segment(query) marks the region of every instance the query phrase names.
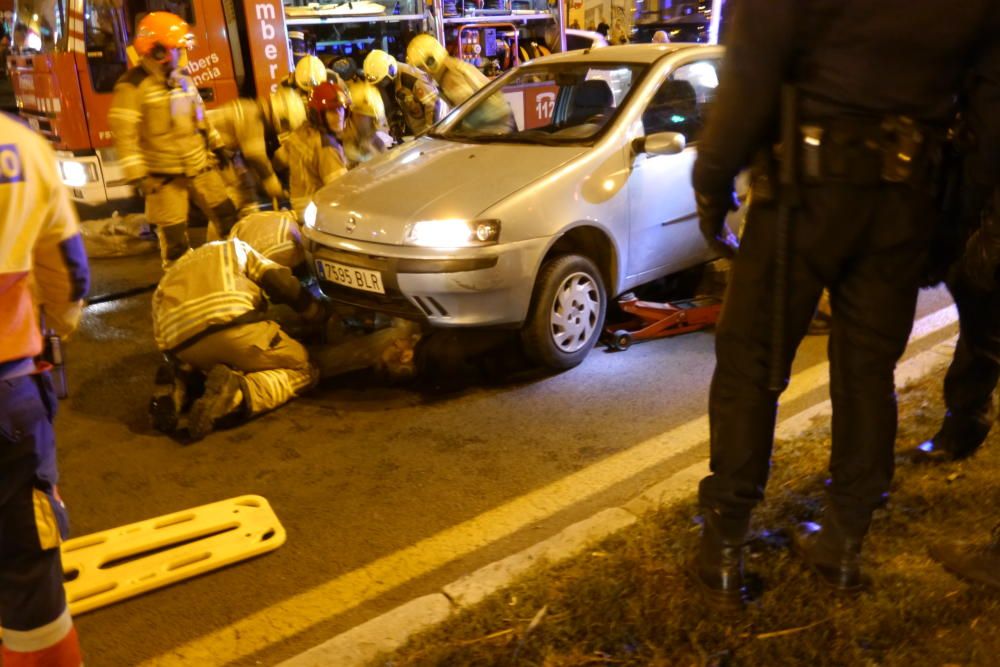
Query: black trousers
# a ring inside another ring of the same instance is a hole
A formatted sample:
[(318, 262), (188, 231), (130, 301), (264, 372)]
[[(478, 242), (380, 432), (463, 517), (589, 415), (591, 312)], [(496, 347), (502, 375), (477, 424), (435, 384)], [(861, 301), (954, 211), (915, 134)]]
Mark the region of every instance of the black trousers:
[(1000, 289), (982, 291), (971, 286), (959, 276), (947, 283), (959, 313), (960, 333), (955, 353), (944, 380), (944, 398), (948, 412), (942, 430), (950, 432), (946, 442), (970, 451), (982, 444), (992, 425), (992, 395), (1000, 378)]
[[(803, 187), (803, 201), (791, 226), (788, 304), (785, 323), (786, 355), (783, 373), (787, 379), (795, 350), (806, 332), (823, 287), (829, 289), (833, 316), (829, 341), (830, 389), (833, 408), (829, 498), (825, 523), (858, 540), (867, 532), (872, 513), (887, 493), (894, 470), (893, 449), (898, 421), (893, 372), (911, 331), (920, 278), (924, 269), (933, 222), (932, 207), (923, 189), (887, 184), (868, 186), (826, 184)], [(774, 204), (751, 204), (739, 254), (735, 258), (716, 336), (717, 363), (710, 391), (710, 475), (699, 485), (701, 506), (717, 510), (729, 526), (744, 526), (752, 508), (763, 498), (772, 450), (778, 394), (768, 389), (777, 209)]]

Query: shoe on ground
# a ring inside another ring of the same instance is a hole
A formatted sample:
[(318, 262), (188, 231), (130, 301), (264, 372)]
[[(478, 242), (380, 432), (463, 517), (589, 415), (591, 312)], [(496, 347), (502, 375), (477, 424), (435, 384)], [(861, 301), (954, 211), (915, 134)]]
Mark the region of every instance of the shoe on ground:
[(933, 438), (908, 451), (903, 455), (913, 464), (935, 464), (955, 462), (972, 456), (985, 440), (990, 429), (988, 424), (984, 424), (976, 420), (962, 419), (949, 414), (941, 428)]
[(743, 568), (743, 554), (746, 528), (743, 524), (723, 530), (726, 525), (720, 516), (710, 510), (704, 510), (704, 523), (697, 553), (688, 565), (688, 573), (706, 604), (712, 609), (725, 613), (737, 613), (743, 611), (748, 596)]
[(806, 522), (798, 525), (792, 536), (792, 551), (804, 561), (807, 567), (817, 575), (825, 586), (839, 593), (856, 594), (870, 587), (870, 580), (861, 570), (861, 546), (860, 542), (825, 533), (820, 525), (812, 522)]
[(963, 542), (942, 543), (931, 545), (928, 549), (929, 555), (951, 573), (967, 581), (983, 585), (1000, 593), (1000, 530), (999, 526), (994, 528), (994, 537), (992, 542), (985, 544), (978, 544)]
[(220, 363), (213, 368), (206, 379), (205, 392), (192, 406), (188, 421), (188, 427), (191, 437), (196, 440), (202, 439), (213, 431), (216, 423), (220, 419), (235, 412), (241, 408), (243, 399), (241, 374)]

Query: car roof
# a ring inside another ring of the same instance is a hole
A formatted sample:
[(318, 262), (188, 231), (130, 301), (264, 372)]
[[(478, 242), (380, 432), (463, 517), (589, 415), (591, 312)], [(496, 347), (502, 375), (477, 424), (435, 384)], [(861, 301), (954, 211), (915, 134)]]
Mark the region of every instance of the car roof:
[(548, 63), (563, 62), (605, 62), (609, 61), (631, 63), (650, 64), (666, 56), (683, 50), (712, 48), (707, 45), (688, 43), (669, 43), (665, 44), (634, 44), (609, 46), (596, 49), (587, 49), (555, 54), (531, 61)]

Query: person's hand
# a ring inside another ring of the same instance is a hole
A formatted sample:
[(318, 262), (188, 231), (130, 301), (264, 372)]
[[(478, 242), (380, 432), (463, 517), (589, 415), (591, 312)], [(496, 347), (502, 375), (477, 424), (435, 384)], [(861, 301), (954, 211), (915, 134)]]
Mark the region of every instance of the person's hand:
[(700, 230), (708, 245), (721, 256), (727, 258), (732, 258), (738, 249), (739, 241), (726, 224), (726, 218), (730, 212), (738, 210), (739, 204), (734, 192), (731, 191), (723, 195), (696, 193), (696, 203)]

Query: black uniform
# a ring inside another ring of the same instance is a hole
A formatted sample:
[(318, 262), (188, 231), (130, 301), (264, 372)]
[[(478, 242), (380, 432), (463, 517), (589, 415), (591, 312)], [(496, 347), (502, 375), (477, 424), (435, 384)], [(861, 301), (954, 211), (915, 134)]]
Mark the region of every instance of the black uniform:
[[(694, 170), (694, 187), (701, 197), (720, 203), (731, 193), (734, 176), (762, 152), (769, 155), (778, 135), (780, 87), (791, 82), (798, 88), (800, 123), (821, 129), (821, 139), (810, 147), (818, 152), (820, 167), (800, 174), (800, 202), (791, 225), (784, 378), (788, 375), (795, 349), (805, 333), (823, 287), (829, 289), (834, 317), (829, 344), (833, 442), (827, 525), (858, 542), (867, 531), (872, 513), (890, 487), (897, 416), (893, 372), (911, 330), (918, 290), (935, 219), (927, 164), (955, 111), (955, 99), (963, 78), (971, 67), (980, 74), (973, 98), (982, 141), (995, 141), (1000, 112), (1000, 4), (993, 0), (970, 0), (949, 5), (946, 12), (936, 0), (890, 0), (879, 3), (849, 0), (741, 0), (736, 7), (721, 83)], [(753, 196), (744, 236), (734, 263), (724, 308), (717, 330), (717, 363), (710, 394), (711, 474), (700, 483), (700, 503), (724, 520), (715, 523), (740, 541), (751, 509), (761, 500), (768, 475), (778, 393), (767, 389), (778, 204)], [(896, 152), (895, 138), (882, 125), (900, 116), (915, 119), (923, 140), (903, 182), (889, 182), (883, 178), (883, 163)], [(769, 169), (754, 171), (755, 187)]]

